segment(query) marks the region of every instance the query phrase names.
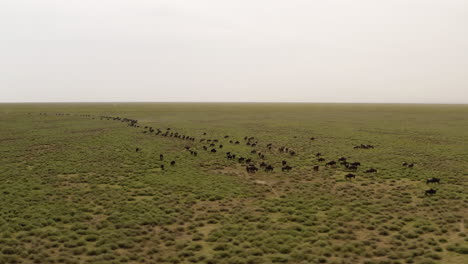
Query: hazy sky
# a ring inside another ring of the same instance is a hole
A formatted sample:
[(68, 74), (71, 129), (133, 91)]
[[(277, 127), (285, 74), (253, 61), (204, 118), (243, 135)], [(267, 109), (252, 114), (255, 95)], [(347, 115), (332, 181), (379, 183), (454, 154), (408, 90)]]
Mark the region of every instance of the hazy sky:
[(246, 101), (371, 102), (468, 103), (468, 0), (458, 0), (221, 0), (0, 0), (0, 102), (37, 101)]

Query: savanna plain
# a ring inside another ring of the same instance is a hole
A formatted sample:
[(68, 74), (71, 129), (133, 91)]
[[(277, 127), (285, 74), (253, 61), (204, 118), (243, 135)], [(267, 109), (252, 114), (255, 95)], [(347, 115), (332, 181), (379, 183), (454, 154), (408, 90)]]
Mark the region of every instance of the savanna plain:
[(290, 104), (124, 103), (78, 104), (0, 104), (0, 263), (226, 263), (235, 264), (274, 263), (397, 264), (468, 263), (468, 105), (326, 104)]

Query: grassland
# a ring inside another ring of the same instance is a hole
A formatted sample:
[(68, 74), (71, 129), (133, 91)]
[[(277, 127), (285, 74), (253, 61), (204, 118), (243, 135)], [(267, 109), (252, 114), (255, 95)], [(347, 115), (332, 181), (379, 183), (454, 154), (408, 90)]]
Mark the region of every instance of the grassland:
[[(365, 264), (443, 263), (468, 264), (468, 237), (468, 105), (286, 104), (169, 104), (0, 104), (0, 263), (308, 263)], [(275, 167), (274, 172), (247, 173), (243, 164), (225, 158), (227, 151), (261, 162), (253, 148), (265, 154), (265, 161)], [(349, 160), (362, 162), (355, 179), (347, 180), (343, 177), (348, 172), (341, 166), (326, 167), (314, 155), (319, 151), (327, 161), (345, 157)], [(144, 132), (144, 125), (196, 137), (195, 142)], [(200, 138), (217, 139), (225, 146), (216, 153), (204, 152)], [(140, 128), (129, 127), (126, 123), (98, 118), (101, 116), (117, 116), (137, 119)], [(298, 153), (294, 156), (278, 152), (279, 146), (287, 146)], [(281, 172), (281, 160), (285, 160), (294, 168), (289, 172)], [(246, 145), (245, 136), (254, 137), (258, 144), (255, 148)], [(428, 185), (425, 181), (431, 177), (441, 178), (441, 184)], [(375, 149), (353, 149), (357, 144), (373, 144)], [(432, 187), (438, 190), (435, 195), (425, 196), (424, 191)], [(199, 152), (196, 158), (185, 149), (186, 145)], [(378, 173), (363, 173), (367, 168), (376, 168)], [(402, 167), (403, 162), (415, 163), (413, 168)], [(240, 145), (230, 144), (229, 140), (240, 140)], [(177, 161), (173, 167), (167, 163), (172, 160)], [(311, 169), (320, 165), (319, 172)], [(273, 143), (271, 151), (265, 146)], [(164, 162), (158, 159), (164, 153)]]

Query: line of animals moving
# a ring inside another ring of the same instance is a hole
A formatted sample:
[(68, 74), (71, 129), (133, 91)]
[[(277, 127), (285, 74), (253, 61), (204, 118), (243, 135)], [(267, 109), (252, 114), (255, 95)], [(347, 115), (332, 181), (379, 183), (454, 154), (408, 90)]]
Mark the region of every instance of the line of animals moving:
[[(275, 168), (273, 165), (266, 162), (266, 153), (253, 149), (249, 153), (257, 155), (261, 161), (257, 167), (257, 162), (251, 158), (241, 156), (230, 151), (225, 152), (226, 159), (236, 161), (241, 164), (245, 164), (246, 173), (255, 173), (261, 169), (267, 172), (273, 172)], [(318, 162), (324, 163), (324, 167), (332, 167), (341, 166), (349, 172), (356, 172), (361, 165), (361, 162), (349, 162), (346, 157), (341, 157), (336, 160), (327, 161), (320, 152), (315, 154)], [(196, 138), (192, 136), (182, 134), (178, 132), (173, 132), (171, 128), (167, 128), (163, 130), (149, 126), (144, 126), (142, 133), (190, 141), (196, 143)], [(202, 149), (207, 152), (214, 154), (219, 152), (225, 147), (219, 139), (208, 139), (204, 137), (198, 140), (198, 143), (203, 145)], [(76, 116), (85, 117), (94, 119), (99, 118), (100, 120), (117, 121), (125, 123), (130, 127), (137, 128), (141, 127), (137, 119), (108, 116), (98, 116), (81, 114)], [(245, 136), (242, 143), (253, 148), (260, 146), (258, 140), (254, 137)], [(293, 156), (297, 155), (296, 151), (289, 147), (283, 146), (277, 148), (277, 152)], [(281, 165), (281, 172), (288, 172), (294, 168), (288, 164), (287, 160), (282, 160)], [(242, 141), (236, 140), (232, 140), (228, 134), (223, 137), (224, 141), (229, 139), (228, 143), (232, 145), (240, 145)], [(374, 149), (375, 145), (361, 144), (353, 147), (355, 149)], [(439, 184), (441, 180), (434, 177), (426, 180), (426, 184)], [(198, 151), (193, 150), (191, 146), (185, 146), (185, 150), (189, 152), (193, 156), (198, 157)], [(435, 195), (438, 190), (431, 188), (423, 192), (426, 196)], [(351, 180), (356, 178), (356, 174), (352, 173), (348, 173), (343, 177), (347, 180)], [(275, 150), (272, 143), (267, 143), (266, 147), (270, 153)], [(413, 168), (416, 164), (405, 162), (401, 166), (408, 168)], [(373, 168), (369, 168), (363, 173), (378, 173), (377, 169)], [(319, 171), (321, 166), (315, 164), (312, 171)], [(68, 113), (55, 113), (59, 116), (68, 116), (73, 115)], [(176, 161), (172, 160), (168, 163), (172, 166), (176, 166)], [(140, 152), (143, 150), (139, 147), (135, 147), (135, 152)], [(164, 155), (160, 153), (160, 162), (164, 161)], [(160, 165), (161, 170), (165, 170), (165, 164)], [(49, 113), (39, 113), (39, 115), (45, 116)], [(309, 139), (312, 141), (316, 139), (314, 136)], [(201, 135), (206, 136), (206, 131)]]

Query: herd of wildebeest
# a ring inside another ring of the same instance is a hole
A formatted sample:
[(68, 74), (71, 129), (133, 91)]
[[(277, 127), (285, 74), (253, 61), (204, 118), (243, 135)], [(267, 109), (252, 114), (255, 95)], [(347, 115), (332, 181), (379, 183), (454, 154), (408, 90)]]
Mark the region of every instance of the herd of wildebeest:
[[(244, 165), (247, 173), (255, 173), (262, 168), (266, 172), (273, 172), (275, 168), (272, 164), (267, 163), (266, 153), (257, 150), (256, 147), (260, 146), (258, 140), (252, 136), (246, 136), (240, 140), (232, 140), (228, 134), (223, 137), (224, 143), (219, 139), (209, 139), (206, 132), (202, 133), (202, 138), (197, 140), (194, 136), (184, 135), (178, 132), (174, 132), (170, 127), (163, 130), (149, 126), (141, 126), (138, 121), (139, 120), (112, 116), (97, 116), (86, 114), (88, 115), (76, 115), (78, 116), (102, 120), (111, 120), (126, 123), (129, 127), (138, 128), (143, 128), (142, 133), (152, 135), (183, 140), (198, 143), (204, 151), (213, 154), (220, 153), (222, 149), (225, 149), (225, 144), (237, 145), (244, 144), (252, 148), (249, 154), (256, 156), (257, 160), (244, 154), (236, 153), (229, 151), (224, 152), (226, 158)], [(327, 161), (321, 153), (316, 153), (315, 156), (318, 162), (324, 163), (322, 166), (318, 165), (313, 166), (313, 171), (319, 171), (321, 167), (335, 167), (340, 166), (348, 172), (344, 177), (347, 181), (357, 178), (355, 173), (362, 164), (356, 161), (351, 162), (345, 157), (341, 157), (336, 160)], [(292, 156), (297, 155), (296, 151), (291, 148), (286, 146), (274, 147), (273, 143), (264, 144), (270, 155), (276, 150), (280, 153)], [(289, 165), (287, 159), (281, 161), (280, 167), (282, 172), (288, 172), (294, 168)], [(198, 151), (192, 146), (185, 146), (185, 151), (187, 151), (193, 156), (198, 156)], [(366, 144), (355, 145), (353, 149), (374, 149), (375, 146)], [(440, 183), (440, 178), (433, 177), (426, 180), (426, 184), (436, 183)], [(431, 188), (424, 191), (424, 195), (434, 195), (438, 190)], [(408, 168), (413, 168), (416, 164), (404, 162), (402, 166)], [(363, 173), (378, 173), (377, 169), (373, 168), (369, 168)], [(164, 154), (159, 154), (159, 160), (162, 164), (165, 162)], [(168, 164), (175, 166), (177, 161), (171, 160)], [(73, 115), (68, 113), (56, 113), (56, 115)], [(142, 148), (136, 147), (135, 152), (141, 152)], [(165, 170), (165, 164), (160, 165), (161, 170)], [(308, 139), (314, 141), (315, 136)], [(49, 115), (46, 113), (40, 113), (40, 115)]]

